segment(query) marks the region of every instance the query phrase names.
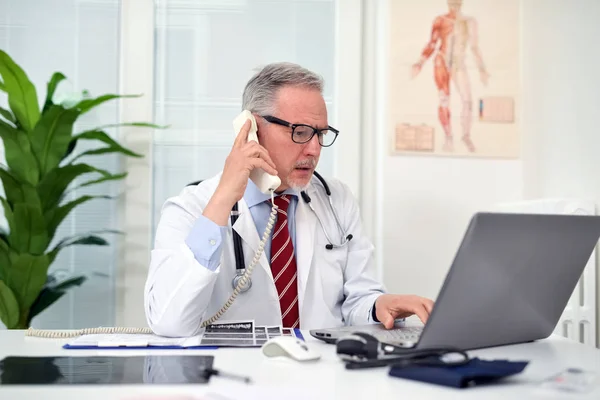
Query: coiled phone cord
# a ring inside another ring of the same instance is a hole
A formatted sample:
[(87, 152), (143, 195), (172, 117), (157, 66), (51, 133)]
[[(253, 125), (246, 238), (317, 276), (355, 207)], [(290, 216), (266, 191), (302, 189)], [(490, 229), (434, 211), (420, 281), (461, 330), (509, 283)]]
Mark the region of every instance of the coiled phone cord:
[[(248, 282), (248, 280), (255, 266), (258, 262), (264, 250), (264, 247), (274, 225), (276, 220), (277, 207), (274, 201), (274, 191), (271, 191), (271, 198), (272, 208), (267, 225), (257, 251), (249, 266), (246, 269), (228, 300), (221, 309), (210, 318), (201, 324), (202, 329), (218, 320), (231, 306), (239, 294), (241, 290)], [(97, 328), (87, 328), (71, 331), (57, 331), (29, 328), (26, 332), (26, 336), (30, 336), (46, 338), (69, 338), (92, 334), (153, 334), (154, 332), (149, 328), (121, 327), (99, 327)]]
[(228, 300), (221, 309), (210, 318), (202, 323), (201, 327), (203, 328), (217, 321), (229, 308), (233, 303), (243, 287), (248, 283), (248, 280), (255, 266), (258, 262), (263, 252), (266, 242), (269, 237), (276, 220), (276, 215), (278, 207), (275, 205), (274, 198), (274, 191), (271, 191), (271, 196), (272, 208), (267, 225), (257, 251), (249, 266), (246, 269)]
[(29, 328), (26, 332), (25, 336), (30, 336), (46, 338), (69, 338), (92, 334), (154, 334), (150, 328), (120, 327), (99, 327), (97, 328), (87, 328), (71, 331), (58, 331), (48, 330)]

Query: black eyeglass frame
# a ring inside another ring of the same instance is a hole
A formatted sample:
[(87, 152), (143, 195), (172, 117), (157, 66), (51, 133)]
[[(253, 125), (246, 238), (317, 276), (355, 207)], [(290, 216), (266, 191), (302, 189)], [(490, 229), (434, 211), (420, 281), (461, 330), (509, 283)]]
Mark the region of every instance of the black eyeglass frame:
[[(292, 142), (300, 144), (304, 144), (310, 142), (315, 134), (319, 134), (318, 137), (319, 144), (323, 147), (330, 147), (336, 141), (339, 131), (336, 129), (328, 125), (328, 128), (322, 129), (318, 129), (306, 124), (293, 124), (289, 122), (273, 116), (269, 115), (261, 115), (266, 121), (282, 126), (288, 127), (292, 129), (291, 134)], [(294, 140), (294, 132), (297, 127), (304, 127), (312, 129), (312, 133), (307, 141), (301, 142)], [(335, 134), (333, 141), (329, 144), (325, 146), (322, 142), (322, 131), (330, 131)]]

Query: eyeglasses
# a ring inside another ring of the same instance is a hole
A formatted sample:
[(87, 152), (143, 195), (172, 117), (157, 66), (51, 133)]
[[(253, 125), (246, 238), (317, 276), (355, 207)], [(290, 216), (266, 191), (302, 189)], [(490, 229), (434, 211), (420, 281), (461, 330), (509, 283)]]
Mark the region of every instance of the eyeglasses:
[(317, 129), (309, 125), (303, 124), (292, 124), (284, 120), (269, 115), (261, 116), (267, 121), (275, 124), (291, 128), (292, 130), (292, 141), (299, 144), (307, 143), (312, 139), (315, 134), (317, 134), (318, 140), (321, 146), (328, 147), (332, 145), (335, 141), (339, 132), (339, 131), (329, 125), (327, 129)]

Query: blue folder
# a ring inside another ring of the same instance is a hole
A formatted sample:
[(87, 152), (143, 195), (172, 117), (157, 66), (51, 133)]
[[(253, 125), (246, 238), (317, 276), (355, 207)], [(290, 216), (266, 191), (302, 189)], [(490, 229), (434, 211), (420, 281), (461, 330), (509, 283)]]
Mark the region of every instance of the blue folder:
[[(88, 350), (92, 349), (97, 350), (133, 350), (137, 349), (146, 350), (155, 350), (153, 349), (162, 350), (166, 349), (181, 350), (197, 350), (195, 349), (212, 350), (217, 349), (221, 347), (236, 347), (243, 348), (256, 347), (258, 348), (260, 346), (250, 346), (246, 347), (242, 346), (191, 346), (187, 347), (177, 346), (158, 346), (154, 345), (142, 346), (113, 346), (115, 347), (107, 346), (89, 346), (91, 345), (79, 346), (66, 344), (62, 346), (64, 349), (83, 350)], [(305, 340), (300, 330), (301, 329), (294, 329), (294, 332), (297, 337), (302, 340)]]
[(388, 373), (389, 376), (413, 380), (445, 386), (457, 388), (465, 388), (483, 384), (487, 384), (494, 383), (510, 376), (521, 373), (530, 361), (512, 361), (499, 359), (495, 360), (482, 360), (478, 358), (473, 358), (467, 364), (459, 366), (423, 366), (417, 365), (405, 367), (392, 365)]

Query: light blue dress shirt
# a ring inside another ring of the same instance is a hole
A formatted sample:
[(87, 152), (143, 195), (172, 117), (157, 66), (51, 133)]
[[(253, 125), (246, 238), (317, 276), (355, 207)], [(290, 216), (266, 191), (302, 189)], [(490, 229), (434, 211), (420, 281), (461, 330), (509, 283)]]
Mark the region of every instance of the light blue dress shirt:
[[(220, 226), (211, 220), (201, 215), (195, 223), (185, 242), (192, 252), (196, 260), (211, 271), (215, 271), (219, 264), (222, 250), (222, 241), (229, 226)], [(262, 238), (271, 211), (270, 196), (261, 192), (250, 179), (243, 197), (249, 208), (256, 227), (259, 238)], [(289, 188), (282, 193), (290, 195), (290, 204), (288, 210), (288, 226), (294, 248), (296, 243), (295, 238), (295, 212), (299, 194), (297, 190)], [(264, 247), (264, 253), (270, 260), (270, 253), (273, 230)], [(275, 223), (272, 227), (274, 231)]]

